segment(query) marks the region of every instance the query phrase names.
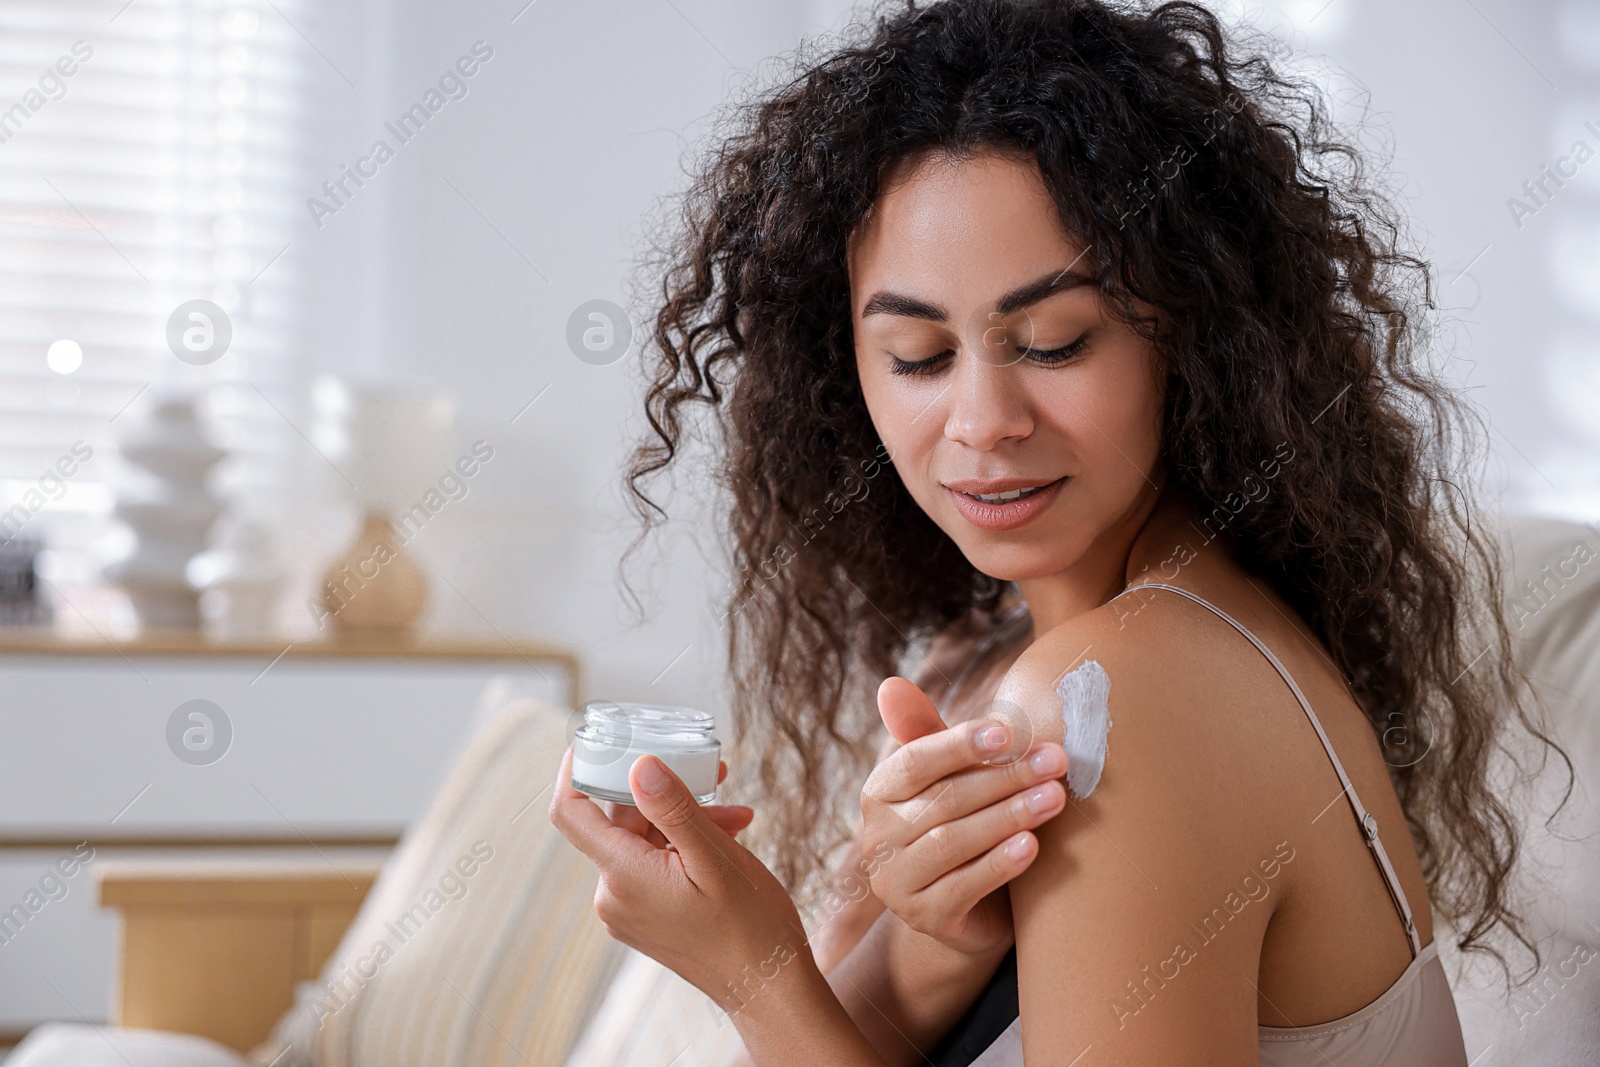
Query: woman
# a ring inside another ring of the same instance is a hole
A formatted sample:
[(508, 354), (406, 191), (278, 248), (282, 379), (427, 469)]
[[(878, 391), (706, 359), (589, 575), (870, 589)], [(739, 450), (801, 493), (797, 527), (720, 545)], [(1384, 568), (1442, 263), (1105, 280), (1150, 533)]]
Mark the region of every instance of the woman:
[[(604, 812), (570, 788), (564, 762), (550, 817), (602, 869), (595, 907), (614, 935), (670, 966), (728, 1009), (755, 1064), (1008, 1063), (1466, 1063), (1458, 1021), (1436, 952), (1434, 908), (1471, 950), (1502, 926), (1532, 949), (1507, 894), (1516, 836), (1485, 775), (1503, 724), (1530, 729), (1503, 619), (1493, 550), (1474, 529), (1453, 482), (1460, 403), (1425, 371), (1428, 268), (1398, 248), (1399, 223), (1331, 129), (1317, 93), (1231, 46), (1212, 15), (1189, 3), (1140, 10), (1085, 0), (951, 0), (895, 5), (859, 43), (816, 62), (749, 111), (700, 175), (665, 282), (648, 410), (658, 440), (635, 455), (632, 488), (677, 456), (695, 403), (716, 414), (739, 580), (727, 611), (736, 718), (767, 808), (763, 862), (733, 839), (748, 809), (700, 809), (658, 760), (640, 759), (631, 772), (638, 813)], [(922, 690), (900, 676), (881, 682), (877, 710), (900, 748), (867, 773), (880, 732), (866, 694), (932, 635), (1011, 627), (992, 704), (948, 730)], [(852, 853), (888, 912), (861, 901), (801, 915), (849, 834), (857, 786), (861, 820)], [(991, 719), (1001, 719), (1001, 749), (980, 748)]]

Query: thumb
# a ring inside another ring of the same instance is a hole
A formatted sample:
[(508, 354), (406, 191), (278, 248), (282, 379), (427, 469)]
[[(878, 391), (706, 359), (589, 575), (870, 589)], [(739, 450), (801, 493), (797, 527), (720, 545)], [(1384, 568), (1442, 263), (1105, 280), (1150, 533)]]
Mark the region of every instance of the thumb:
[(730, 862), (725, 842), (731, 844), (733, 839), (715, 823), (682, 781), (665, 763), (655, 756), (644, 755), (637, 758), (630, 769), (630, 787), (639, 810), (663, 835), (679, 854), (689, 872), (707, 871)]
[(881, 683), (877, 693), (877, 701), (880, 715), (893, 739), (903, 745), (922, 736), (944, 730), (946, 726), (934, 704), (916, 684), (901, 676), (890, 676)]

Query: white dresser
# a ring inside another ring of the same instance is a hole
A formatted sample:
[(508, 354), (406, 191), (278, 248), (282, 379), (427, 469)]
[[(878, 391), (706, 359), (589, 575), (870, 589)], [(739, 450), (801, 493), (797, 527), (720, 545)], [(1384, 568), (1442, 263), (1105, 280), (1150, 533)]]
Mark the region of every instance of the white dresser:
[(82, 639), (0, 630), (0, 1042), (46, 1018), (105, 1020), (116, 944), (114, 917), (96, 906), (91, 878), (71, 861), (88, 844), (97, 858), (171, 856), (184, 851), (295, 846), (312, 854), (355, 846), (383, 849), (423, 809), (481, 709), (510, 695), (529, 694), (578, 708), (582, 682), (578, 657), (561, 645), (519, 638), (424, 639), (411, 643), (209, 643), (189, 634), (147, 635), (131, 640)]

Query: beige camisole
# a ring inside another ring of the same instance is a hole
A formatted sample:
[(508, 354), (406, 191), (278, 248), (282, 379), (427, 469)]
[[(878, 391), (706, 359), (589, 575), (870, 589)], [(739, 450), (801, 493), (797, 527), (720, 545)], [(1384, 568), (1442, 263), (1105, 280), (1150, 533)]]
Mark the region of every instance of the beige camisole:
[[(1257, 1026), (1261, 1065), (1268, 1067), (1465, 1067), (1467, 1062), (1463, 1038), (1451, 991), (1434, 942), (1422, 947), (1406, 897), (1382, 843), (1374, 815), (1365, 809), (1308, 700), (1277, 657), (1250, 631), (1215, 605), (1186, 589), (1156, 581), (1131, 585), (1118, 596), (1140, 589), (1168, 589), (1210, 610), (1251, 642), (1280, 674), (1309, 719), (1336, 773), (1405, 930), (1413, 959), (1392, 986), (1368, 1005), (1340, 1019), (1303, 1027)], [(933, 1054), (937, 1067), (1023, 1067), (1020, 1020), (1014, 1013), (1016, 972), (1013, 952), (980, 1001)], [(1002, 1029), (997, 1011), (1007, 1012), (1011, 1022)], [(995, 990), (1009, 981), (1011, 990)]]

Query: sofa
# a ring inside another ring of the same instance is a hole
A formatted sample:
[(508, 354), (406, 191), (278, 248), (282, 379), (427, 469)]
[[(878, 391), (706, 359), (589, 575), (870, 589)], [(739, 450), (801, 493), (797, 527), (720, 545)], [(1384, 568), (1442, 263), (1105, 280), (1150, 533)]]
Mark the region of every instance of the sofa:
[[(595, 878), (591, 865), (548, 823), (548, 791), (567, 740), (572, 710), (524, 696), (502, 701), (479, 720), (429, 808), (383, 863), (352, 920), (307, 967), (306, 976), (274, 992), (287, 1006), (257, 1042), (221, 1030), (221, 1019), (239, 1019), (238, 1005), (205, 1001), (239, 994), (220, 972), (178, 975), (166, 996), (140, 979), (118, 990), (122, 1027), (50, 1023), (32, 1031), (4, 1067), (444, 1067), (455, 1064), (522, 1064), (528, 1067), (653, 1067), (731, 1064), (742, 1050), (735, 1029), (704, 995), (653, 961), (610, 940), (591, 909)], [(1504, 526), (1512, 622), (1519, 654), (1539, 694), (1547, 729), (1571, 756), (1577, 780), (1559, 819), (1547, 819), (1566, 783), (1565, 768), (1525, 748), (1511, 753), (1535, 774), (1517, 809), (1526, 844), (1518, 872), (1527, 914), (1546, 954), (1534, 979), (1507, 991), (1498, 969), (1457, 952), (1442, 924), (1438, 935), (1474, 1067), (1511, 1063), (1572, 1067), (1600, 1062), (1600, 693), (1600, 526), (1522, 517)]]

